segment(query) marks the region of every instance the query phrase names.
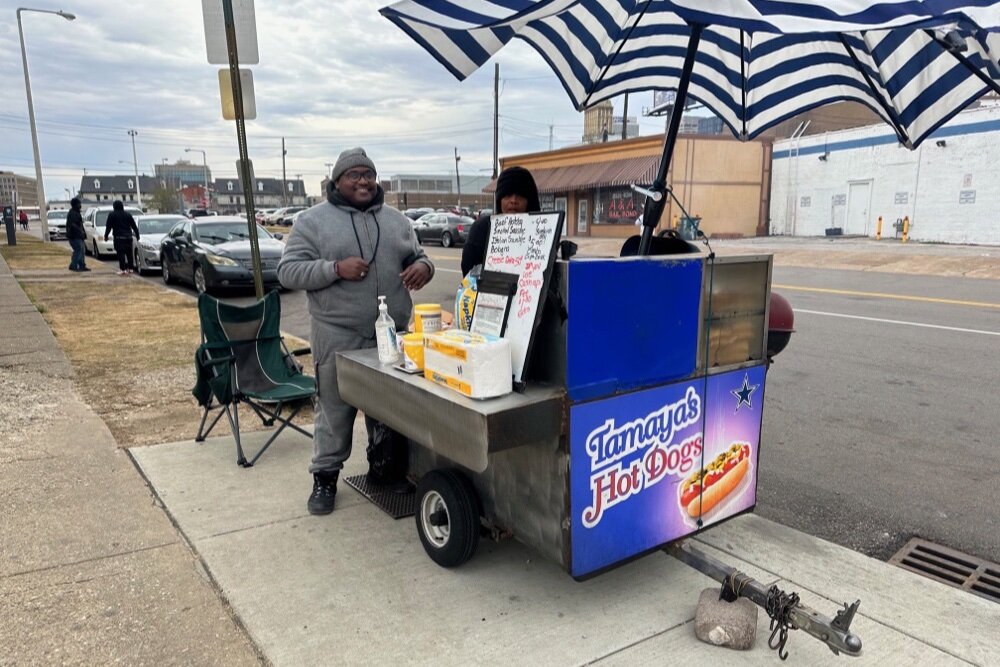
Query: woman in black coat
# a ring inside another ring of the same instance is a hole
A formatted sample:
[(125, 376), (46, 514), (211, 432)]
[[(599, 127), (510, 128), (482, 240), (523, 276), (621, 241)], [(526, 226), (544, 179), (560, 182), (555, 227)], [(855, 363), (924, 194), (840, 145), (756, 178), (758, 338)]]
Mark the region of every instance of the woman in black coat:
[[(497, 180), (494, 210), (499, 213), (508, 214), (530, 212), (538, 212), (541, 208), (536, 184), (530, 172), (523, 167), (510, 167), (502, 171)], [(490, 231), (490, 216), (483, 214), (472, 226), (463, 249), (461, 267), (463, 275), (467, 275), (472, 268), (484, 263)]]

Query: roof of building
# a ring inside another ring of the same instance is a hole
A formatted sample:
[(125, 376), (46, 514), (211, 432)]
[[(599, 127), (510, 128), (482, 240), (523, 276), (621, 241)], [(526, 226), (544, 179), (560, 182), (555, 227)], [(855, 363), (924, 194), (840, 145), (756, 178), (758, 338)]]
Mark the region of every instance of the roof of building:
[[(282, 180), (273, 178), (256, 178), (255, 194), (272, 195), (282, 196)], [(226, 194), (231, 192), (235, 195), (242, 194), (242, 186), (239, 178), (216, 178), (213, 183), (216, 193)], [(286, 183), (292, 186), (292, 190), (288, 193), (295, 196), (306, 196), (304, 181), (297, 179), (287, 179)]]
[[(78, 192), (83, 195), (92, 193), (94, 194), (135, 192), (135, 175), (86, 175), (81, 178), (81, 184)], [(152, 176), (140, 175), (139, 180), (139, 185), (142, 191), (149, 192), (159, 186), (159, 180)]]
[[(649, 185), (654, 179), (660, 159), (656, 156), (641, 156), (549, 168), (532, 169), (531, 173), (535, 180), (539, 193), (561, 192), (583, 188), (626, 186), (636, 183)], [(495, 182), (492, 182), (483, 189), (484, 192), (495, 192)]]

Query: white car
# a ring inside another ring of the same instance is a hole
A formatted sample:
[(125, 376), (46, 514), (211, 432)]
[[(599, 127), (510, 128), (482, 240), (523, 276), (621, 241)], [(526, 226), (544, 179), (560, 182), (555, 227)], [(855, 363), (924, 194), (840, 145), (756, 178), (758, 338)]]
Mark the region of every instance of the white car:
[(144, 215), (135, 217), (140, 236), (139, 241), (134, 244), (134, 263), (140, 275), (148, 271), (161, 271), (160, 243), (166, 235), (178, 222), (186, 220), (186, 216), (176, 215)]
[(47, 214), (48, 231), (50, 240), (62, 239), (66, 239), (66, 222), (69, 210), (49, 210)]
[[(97, 258), (107, 255), (115, 255), (113, 243), (113, 238), (104, 239), (108, 217), (113, 210), (113, 206), (99, 206), (89, 208), (84, 215), (85, 247), (85, 252)], [(125, 211), (136, 217), (143, 215), (142, 211), (135, 207), (125, 207)]]

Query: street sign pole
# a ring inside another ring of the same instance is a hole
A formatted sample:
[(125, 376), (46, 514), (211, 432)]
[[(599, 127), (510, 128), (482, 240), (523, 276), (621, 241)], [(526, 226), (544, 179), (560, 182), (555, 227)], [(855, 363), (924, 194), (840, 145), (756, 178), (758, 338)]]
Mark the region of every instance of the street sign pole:
[(242, 183), (248, 224), (255, 292), (258, 301), (263, 298), (263, 286), (259, 246), (256, 227), (252, 178), (247, 148), (242, 88), (240, 75), (235, 23), (232, 0), (222, 0), (223, 4), (227, 49), (235, 110), (240, 163), (240, 179)]

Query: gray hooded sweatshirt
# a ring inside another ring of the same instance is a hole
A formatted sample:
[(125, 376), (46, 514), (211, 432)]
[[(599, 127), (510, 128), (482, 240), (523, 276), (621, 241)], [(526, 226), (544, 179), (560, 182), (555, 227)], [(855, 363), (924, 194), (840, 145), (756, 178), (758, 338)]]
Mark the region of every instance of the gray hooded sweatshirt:
[[(380, 186), (371, 205), (364, 211), (355, 208), (334, 192), (328, 197), (328, 201), (317, 205), (300, 214), (290, 234), (278, 268), (278, 279), (285, 288), (307, 290), (309, 311), (314, 321), (334, 327), (349, 329), (366, 338), (373, 338), (375, 322), (378, 316), (378, 296), (385, 296), (389, 312), (399, 329), (405, 328), (412, 312), (412, 300), (399, 275), (413, 261), (425, 262), (434, 271), (433, 266), (418, 242), (409, 219), (396, 209), (383, 205), (384, 193)], [(341, 280), (336, 274), (335, 262), (357, 255), (369, 263), (368, 275), (360, 281)]]

